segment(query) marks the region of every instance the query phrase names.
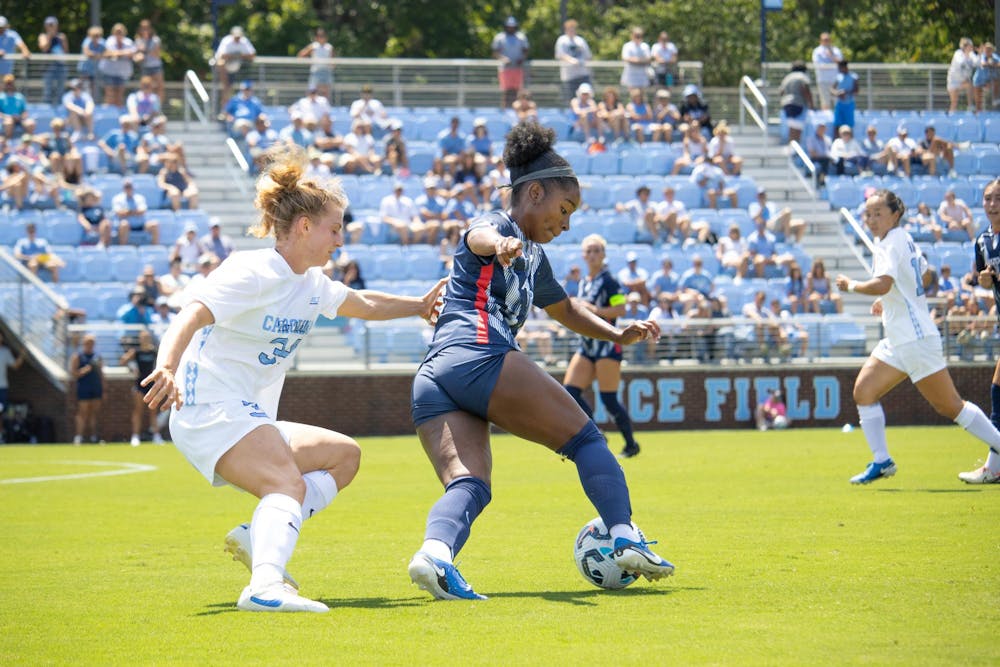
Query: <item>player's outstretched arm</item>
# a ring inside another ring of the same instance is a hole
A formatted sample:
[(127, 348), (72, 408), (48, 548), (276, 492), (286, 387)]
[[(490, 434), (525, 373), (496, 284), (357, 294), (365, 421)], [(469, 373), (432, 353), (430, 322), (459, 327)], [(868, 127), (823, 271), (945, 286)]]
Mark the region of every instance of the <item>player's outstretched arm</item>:
[(439, 295), (449, 278), (441, 278), (435, 286), (422, 297), (401, 296), (370, 290), (349, 290), (347, 298), (338, 310), (338, 315), (368, 320), (385, 320), (417, 316), (429, 320), (432, 316)]
[(635, 321), (623, 329), (612, 325), (595, 314), (585, 307), (577, 299), (567, 298), (546, 308), (547, 315), (569, 329), (586, 337), (612, 341), (626, 346), (644, 340), (660, 338), (660, 326), (655, 321)]

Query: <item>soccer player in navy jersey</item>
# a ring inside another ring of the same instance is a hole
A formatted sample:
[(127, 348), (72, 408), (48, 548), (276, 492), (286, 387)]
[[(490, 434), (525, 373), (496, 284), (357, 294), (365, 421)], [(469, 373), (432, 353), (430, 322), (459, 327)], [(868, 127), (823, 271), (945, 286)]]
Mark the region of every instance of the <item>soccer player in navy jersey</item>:
[[(975, 276), (980, 286), (993, 290), (995, 303), (1000, 304), (1000, 239), (1000, 177), (986, 184), (983, 194), (983, 207), (990, 224), (977, 238), (974, 245)], [(1000, 484), (1000, 455), (991, 450), (985, 464), (977, 470), (960, 473), (959, 478), (968, 484)], [(992, 380), (991, 391), (991, 402), (992, 408), (990, 420), (1000, 430), (1000, 360), (998, 360)], [(998, 319), (1000, 319), (1000, 307), (998, 307)]]
[[(566, 389), (588, 415), (592, 417), (592, 410), (581, 392), (597, 378), (600, 400), (614, 420), (625, 440), (625, 446), (620, 455), (626, 458), (638, 455), (640, 448), (633, 436), (632, 423), (626, 411), (616, 397), (621, 377), (622, 346), (614, 342), (582, 336), (579, 347), (570, 360), (564, 379)], [(578, 296), (582, 306), (612, 324), (625, 313), (626, 296), (620, 284), (606, 267), (606, 240), (599, 235), (594, 234), (585, 238), (581, 243), (583, 258), (589, 273), (580, 283)]]
[(412, 392), (412, 412), (420, 440), (446, 492), (429, 511), (424, 542), (409, 564), (409, 577), (437, 599), (482, 599), (457, 571), (452, 561), (468, 539), (473, 522), (491, 500), (490, 422), (519, 437), (542, 444), (575, 463), (585, 492), (612, 533), (615, 562), (624, 570), (655, 579), (671, 574), (675, 567), (654, 553), (631, 523), (631, 506), (624, 474), (598, 428), (561, 385), (519, 350), (515, 338), (532, 305), (545, 309), (550, 318), (583, 335), (624, 345), (659, 337), (659, 327), (652, 321), (636, 321), (620, 329), (568, 297), (553, 274), (542, 246), (569, 228), (569, 217), (580, 207), (580, 185), (568, 162), (553, 151), (555, 132), (535, 124), (520, 124), (510, 131), (503, 156), (511, 177), (510, 210), (490, 212), (474, 221), (458, 247), (431, 346), (417, 373)]

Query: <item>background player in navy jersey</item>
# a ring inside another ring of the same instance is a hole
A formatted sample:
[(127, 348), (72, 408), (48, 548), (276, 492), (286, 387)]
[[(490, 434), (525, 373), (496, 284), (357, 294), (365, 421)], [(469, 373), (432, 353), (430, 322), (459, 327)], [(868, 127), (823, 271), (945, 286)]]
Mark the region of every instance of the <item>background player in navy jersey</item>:
[[(582, 391), (597, 379), (600, 399), (625, 439), (625, 446), (621, 453), (622, 457), (632, 457), (639, 453), (640, 448), (633, 436), (632, 423), (626, 411), (616, 397), (621, 377), (622, 347), (616, 342), (582, 336), (578, 349), (570, 360), (564, 379), (566, 389), (588, 415), (592, 418), (592, 408), (583, 397)], [(620, 284), (606, 267), (606, 240), (599, 235), (593, 234), (585, 238), (581, 244), (583, 259), (588, 269), (588, 274), (579, 284), (579, 304), (613, 325), (618, 317), (624, 316), (626, 297)]]
[(515, 126), (508, 135), (503, 160), (510, 170), (512, 189), (510, 211), (495, 211), (474, 220), (457, 250), (432, 344), (414, 380), (411, 411), (423, 446), (446, 492), (429, 511), (424, 543), (408, 565), (410, 578), (438, 599), (480, 599), (451, 562), (468, 539), (472, 524), (491, 499), (490, 421), (518, 436), (544, 445), (575, 463), (585, 492), (610, 530), (616, 562), (622, 569), (656, 579), (673, 573), (673, 565), (653, 553), (631, 523), (631, 506), (624, 474), (599, 430), (561, 385), (518, 349), (515, 338), (532, 305), (545, 309), (550, 318), (583, 335), (624, 345), (658, 337), (660, 328), (652, 321), (636, 321), (621, 330), (568, 297), (553, 273), (541, 246), (568, 229), (570, 216), (580, 207), (580, 185), (568, 162), (552, 150), (555, 132), (531, 123)]
[(865, 438), (874, 456), (864, 471), (849, 480), (855, 484), (865, 484), (896, 474), (896, 465), (889, 454), (885, 430), (885, 416), (879, 400), (908, 377), (920, 393), (938, 413), (952, 420), (989, 446), (994, 453), (1000, 451), (1000, 433), (978, 406), (962, 399), (954, 385), (945, 363), (939, 331), (929, 313), (924, 288), (926, 261), (911, 237), (899, 224), (905, 213), (905, 205), (894, 192), (882, 188), (868, 198), (865, 205), (865, 220), (876, 239), (871, 279), (863, 281), (854, 281), (844, 275), (837, 275), (836, 284), (842, 290), (880, 297), (873, 308), (873, 314), (880, 314), (886, 337), (881, 339), (858, 374), (853, 392)]
[[(974, 246), (975, 275), (980, 286), (992, 290), (1000, 319), (1000, 249), (1000, 178), (992, 180), (985, 188), (983, 195), (983, 207), (990, 224), (976, 239)], [(991, 450), (985, 464), (977, 470), (958, 474), (960, 479), (971, 484), (991, 484), (1000, 483), (1000, 455)], [(991, 402), (992, 408), (990, 420), (1000, 430), (1000, 360), (998, 360), (992, 380), (991, 391)]]

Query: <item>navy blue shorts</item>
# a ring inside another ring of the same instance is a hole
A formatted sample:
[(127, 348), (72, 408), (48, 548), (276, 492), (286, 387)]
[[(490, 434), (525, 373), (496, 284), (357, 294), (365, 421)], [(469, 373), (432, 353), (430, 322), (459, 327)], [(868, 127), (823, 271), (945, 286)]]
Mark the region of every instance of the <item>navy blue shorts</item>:
[(621, 346), (611, 341), (596, 341), (596, 346), (592, 345), (589, 351), (583, 344), (578, 347), (577, 353), (586, 359), (593, 363), (602, 359), (610, 359), (616, 361), (621, 362), (623, 358)]
[(1, 414), (6, 407), (8, 399), (8, 388), (0, 388), (0, 412)]
[(77, 388), (77, 400), (90, 400), (101, 399), (103, 395), (102, 390), (102, 386), (99, 385), (95, 387), (86, 386)]
[(411, 397), (411, 415), (415, 425), (419, 425), (435, 417), (455, 411), (464, 411), (486, 420), (489, 401), (501, 371), (506, 354), (512, 350), (511, 346), (468, 343), (462, 343), (445, 347), (421, 364), (414, 380)]

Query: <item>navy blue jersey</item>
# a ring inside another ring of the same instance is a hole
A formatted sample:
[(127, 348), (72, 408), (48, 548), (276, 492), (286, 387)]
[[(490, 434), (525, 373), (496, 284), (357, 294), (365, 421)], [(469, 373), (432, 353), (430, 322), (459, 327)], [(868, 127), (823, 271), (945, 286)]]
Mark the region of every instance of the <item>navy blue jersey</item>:
[(501, 267), (494, 255), (478, 256), (469, 249), (465, 235), (454, 256), (452, 271), (428, 356), (432, 356), (443, 347), (458, 343), (501, 344), (519, 350), (515, 337), (527, 318), (532, 305), (544, 308), (567, 298), (565, 291), (553, 275), (551, 267), (541, 245), (528, 240), (506, 212), (494, 211), (475, 219), (467, 232), (490, 225), (502, 236), (519, 238), (523, 243), (522, 256), (515, 259), (509, 267)]
[[(988, 228), (978, 236), (974, 245), (974, 262), (976, 274), (988, 268), (992, 269), (993, 275), (993, 292), (996, 303), (1000, 304), (1000, 266), (1000, 235), (994, 233), (991, 228)], [(998, 319), (1000, 319), (1000, 308), (998, 308)]]
[[(600, 308), (624, 305), (626, 298), (620, 283), (605, 267), (592, 280), (589, 275), (580, 281), (578, 297)], [(593, 357), (604, 356), (604, 352), (608, 346), (608, 341), (580, 336), (581, 350), (587, 355)], [(615, 324), (615, 319), (609, 319), (610, 324)]]

